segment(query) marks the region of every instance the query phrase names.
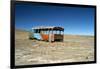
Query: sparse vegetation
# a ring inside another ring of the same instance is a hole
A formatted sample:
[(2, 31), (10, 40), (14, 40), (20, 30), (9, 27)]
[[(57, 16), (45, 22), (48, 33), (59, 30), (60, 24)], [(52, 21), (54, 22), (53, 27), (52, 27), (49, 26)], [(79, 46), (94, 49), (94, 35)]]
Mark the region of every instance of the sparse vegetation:
[(71, 62), (89, 61), (93, 61), (94, 59), (94, 38), (92, 35), (91, 37), (87, 36), (83, 36), (69, 35), (65, 35), (64, 38), (64, 42), (56, 42), (50, 43), (45, 41), (31, 40), (28, 39), (29, 32), (24, 31), (20, 30), (15, 30), (15, 64), (18, 65), (23, 65), (38, 64), (56, 63)]

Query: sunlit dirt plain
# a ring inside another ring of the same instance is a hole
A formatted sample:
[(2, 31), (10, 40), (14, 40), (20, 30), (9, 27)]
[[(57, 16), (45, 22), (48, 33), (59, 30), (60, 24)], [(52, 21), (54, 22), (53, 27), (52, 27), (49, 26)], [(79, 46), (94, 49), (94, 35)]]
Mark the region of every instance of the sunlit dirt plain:
[(71, 35), (64, 35), (64, 42), (56, 42), (50, 43), (45, 41), (31, 40), (28, 39), (29, 34), (30, 33), (25, 31), (19, 30), (15, 30), (15, 65), (28, 65), (43, 64), (57, 63), (61, 63), (76, 62), (92, 61), (94, 61), (94, 37), (92, 36), (87, 36)]

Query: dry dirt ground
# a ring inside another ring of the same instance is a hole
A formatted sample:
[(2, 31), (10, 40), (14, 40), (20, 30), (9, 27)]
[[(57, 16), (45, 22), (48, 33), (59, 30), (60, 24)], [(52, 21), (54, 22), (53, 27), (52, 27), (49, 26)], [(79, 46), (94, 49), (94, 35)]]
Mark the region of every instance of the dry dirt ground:
[(15, 33), (15, 65), (27, 65), (42, 64), (55, 63), (74, 62), (89, 61), (94, 61), (94, 37), (92, 36), (85, 36), (69, 35), (65, 35), (64, 38), (64, 42), (57, 42), (51, 43), (43, 41), (33, 40), (29, 40), (28, 37), (29, 33), (24, 31), (18, 30), (16, 30)]

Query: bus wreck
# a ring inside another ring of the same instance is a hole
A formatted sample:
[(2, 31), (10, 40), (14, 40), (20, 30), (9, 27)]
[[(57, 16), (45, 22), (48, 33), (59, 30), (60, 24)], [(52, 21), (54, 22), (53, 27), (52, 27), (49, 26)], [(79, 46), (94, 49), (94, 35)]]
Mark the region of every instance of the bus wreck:
[(42, 40), (51, 42), (58, 41), (63, 41), (64, 37), (64, 28), (60, 27), (51, 26), (47, 27), (41, 27), (43, 26), (39, 27), (36, 27), (32, 28), (32, 30), (31, 34), (29, 38), (32, 39)]

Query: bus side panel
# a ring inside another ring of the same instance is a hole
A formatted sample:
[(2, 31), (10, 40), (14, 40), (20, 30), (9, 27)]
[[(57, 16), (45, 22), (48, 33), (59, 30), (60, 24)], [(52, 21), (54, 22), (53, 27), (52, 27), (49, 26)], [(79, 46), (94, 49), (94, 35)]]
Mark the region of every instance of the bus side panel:
[(38, 33), (34, 33), (34, 38), (37, 38), (35, 39), (41, 40), (42, 38), (40, 34)]
[(49, 37), (47, 34), (41, 34), (43, 40), (44, 40), (48, 41)]

